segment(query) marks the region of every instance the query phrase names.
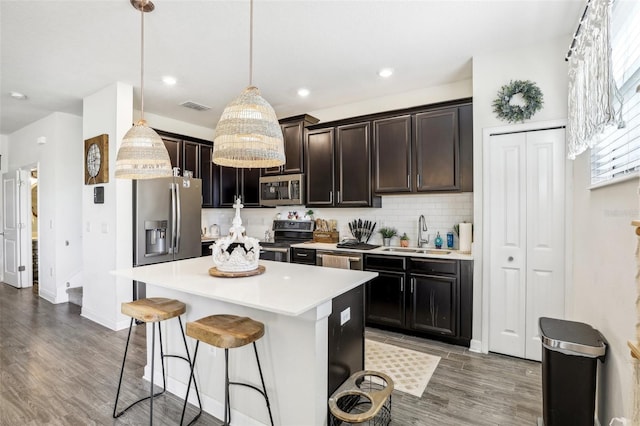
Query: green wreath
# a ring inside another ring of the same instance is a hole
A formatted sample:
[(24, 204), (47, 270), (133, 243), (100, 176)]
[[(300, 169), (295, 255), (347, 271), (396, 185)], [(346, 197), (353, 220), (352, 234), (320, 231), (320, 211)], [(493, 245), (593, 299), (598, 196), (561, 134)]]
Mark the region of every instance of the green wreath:
[[(493, 110), (500, 119), (508, 121), (510, 123), (521, 122), (532, 117), (534, 113), (540, 110), (543, 104), (543, 94), (536, 84), (528, 80), (518, 80), (512, 81), (507, 85), (502, 86), (498, 92), (498, 96), (493, 102)], [(526, 104), (523, 106), (510, 104), (512, 97), (518, 93), (521, 94)]]

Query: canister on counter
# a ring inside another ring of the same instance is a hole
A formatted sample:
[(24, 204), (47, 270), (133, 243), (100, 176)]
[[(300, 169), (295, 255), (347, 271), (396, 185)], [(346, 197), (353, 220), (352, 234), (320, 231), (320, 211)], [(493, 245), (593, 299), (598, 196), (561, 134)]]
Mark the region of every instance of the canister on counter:
[(447, 248), (449, 249), (453, 249), (454, 245), (454, 237), (453, 232), (448, 232), (447, 235)]

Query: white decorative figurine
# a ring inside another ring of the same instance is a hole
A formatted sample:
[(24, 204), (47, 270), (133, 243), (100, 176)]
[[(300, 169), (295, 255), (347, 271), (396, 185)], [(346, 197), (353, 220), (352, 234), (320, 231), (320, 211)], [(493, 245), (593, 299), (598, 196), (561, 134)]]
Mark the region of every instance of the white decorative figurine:
[(232, 227), (230, 228), (229, 235), (216, 241), (212, 248), (212, 255), (214, 264), (219, 271), (228, 272), (242, 272), (254, 270), (258, 268), (260, 249), (259, 241), (254, 238), (244, 236), (245, 229), (242, 225), (242, 221), (240, 215), (240, 210), (244, 207), (239, 196), (233, 206), (236, 210), (235, 216), (232, 222)]

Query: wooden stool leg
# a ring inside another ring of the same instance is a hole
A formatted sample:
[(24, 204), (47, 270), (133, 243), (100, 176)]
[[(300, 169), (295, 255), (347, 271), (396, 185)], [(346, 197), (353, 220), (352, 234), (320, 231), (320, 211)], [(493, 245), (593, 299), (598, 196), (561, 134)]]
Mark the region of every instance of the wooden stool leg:
[(260, 363), (259, 356), (258, 357), (257, 347), (255, 342), (253, 342), (253, 346), (260, 377), (263, 390), (263, 396), (264, 396), (270, 420), (271, 426), (274, 426), (274, 424), (269, 400), (267, 394), (266, 388)]

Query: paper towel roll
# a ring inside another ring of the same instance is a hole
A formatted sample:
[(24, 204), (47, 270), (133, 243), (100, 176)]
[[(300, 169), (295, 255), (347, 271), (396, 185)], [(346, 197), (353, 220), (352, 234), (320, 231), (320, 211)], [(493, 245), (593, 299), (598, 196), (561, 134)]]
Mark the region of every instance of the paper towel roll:
[(471, 253), (472, 233), (472, 223), (459, 223), (459, 251), (462, 253)]

